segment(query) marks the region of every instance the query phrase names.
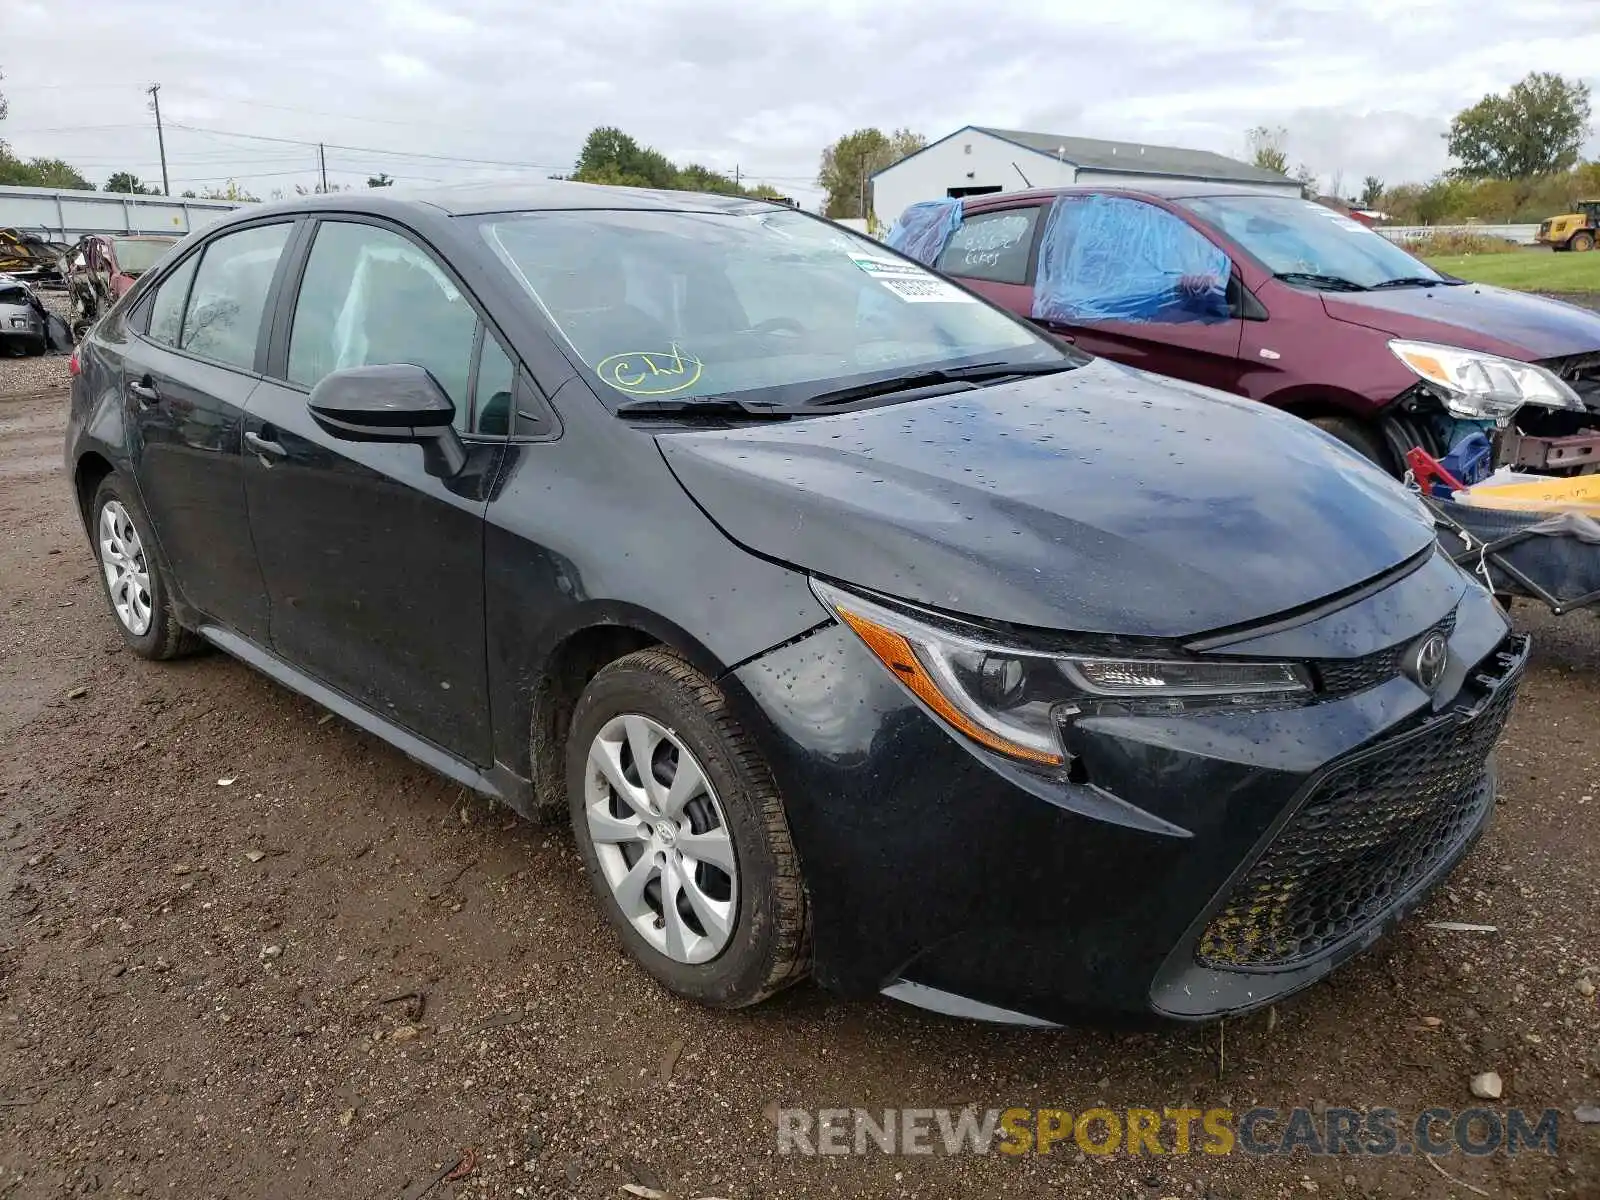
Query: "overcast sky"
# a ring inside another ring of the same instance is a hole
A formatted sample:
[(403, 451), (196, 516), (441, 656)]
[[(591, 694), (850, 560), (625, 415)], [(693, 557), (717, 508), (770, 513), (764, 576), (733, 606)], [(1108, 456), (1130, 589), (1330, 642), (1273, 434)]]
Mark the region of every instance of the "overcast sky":
[(1370, 172), (1390, 182), (1425, 179), (1447, 166), (1441, 135), (1454, 111), (1539, 69), (1584, 79), (1600, 94), (1600, 5), (1590, 0), (1156, 0), (1119, 4), (1094, 0), (869, 0), (539, 0), (205, 0), (5, 0), (0, 59), (12, 112), (0, 131), (18, 154), (65, 157), (98, 184), (118, 168), (160, 182), (156, 138), (143, 87), (158, 80), (173, 190), (204, 189), (232, 176), (260, 195), (316, 183), (316, 148), (237, 135), (327, 142), (329, 181), (359, 185), (380, 169), (408, 183), (567, 171), (589, 128), (615, 124), (679, 162), (695, 161), (772, 184), (815, 204), (817, 158), (827, 142), (859, 126), (912, 127), (934, 140), (967, 123), (1194, 147), (1242, 157), (1247, 127), (1286, 125), (1291, 165), (1304, 161), (1326, 184), (1339, 172), (1347, 194)]

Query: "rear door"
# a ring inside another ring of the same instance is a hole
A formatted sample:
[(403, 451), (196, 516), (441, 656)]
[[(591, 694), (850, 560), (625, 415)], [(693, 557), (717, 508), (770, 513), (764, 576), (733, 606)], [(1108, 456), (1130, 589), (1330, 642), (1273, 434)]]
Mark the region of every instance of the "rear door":
[(244, 406), (260, 379), (258, 367), (264, 359), (270, 299), (294, 222), (277, 221), (230, 230), (196, 249), (162, 279), (137, 310), (124, 358), (123, 384), (133, 437), (132, 451), (137, 483), (159, 544), (185, 599), (205, 616), (250, 638), (264, 641), (267, 630), (267, 598), (249, 534), (240, 457)]
[(1155, 204), (1132, 197), (1089, 193), (1062, 196), (1049, 215), (1035, 267), (1036, 290), (1032, 314), (1041, 327), (1071, 336), (1081, 349), (1139, 368), (1228, 391), (1239, 391), (1243, 287), (1227, 253), (1181, 217)]
[(933, 265), (940, 271), (957, 278), (976, 291), (1025, 320), (1031, 317), (1038, 240), (1048, 211), (1047, 203), (1037, 200), (1007, 207), (987, 209), (967, 215), (948, 241)]
[[(492, 763), (484, 627), (484, 512), (504, 451), (511, 404), (508, 357), (453, 274), (408, 231), (384, 221), (322, 218), (279, 308), (270, 374), (252, 398), (246, 420), (246, 487), (251, 527), (271, 601), (271, 645), (281, 658), (406, 729), (482, 767)], [(468, 449), (466, 469), (447, 481), (427, 475), (419, 446), (349, 442), (333, 438), (313, 422), (306, 404), (311, 389), (334, 369), (397, 362), (426, 367), (456, 405), (456, 426)]]

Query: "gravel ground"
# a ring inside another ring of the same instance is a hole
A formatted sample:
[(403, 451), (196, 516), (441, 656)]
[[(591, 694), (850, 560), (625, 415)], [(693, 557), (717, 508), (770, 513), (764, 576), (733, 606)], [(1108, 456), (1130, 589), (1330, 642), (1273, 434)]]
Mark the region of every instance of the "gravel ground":
[[(36, 363), (0, 362), (0, 906), (0, 1198), (84, 1194), (202, 1197), (621, 1197), (630, 1182), (677, 1196), (1119, 1200), (1489, 1196), (1566, 1200), (1600, 1197), (1600, 1126), (1577, 1126), (1571, 1110), (1600, 1100), (1600, 1023), (1590, 982), (1600, 982), (1600, 705), (1600, 624), (1588, 613), (1557, 621), (1530, 607), (1517, 615), (1539, 646), (1502, 750), (1503, 801), (1487, 837), (1424, 910), (1366, 956), (1273, 1013), (1230, 1024), (1219, 1070), (1217, 1029), (1131, 1034), (1088, 1029), (1033, 1033), (954, 1022), (884, 1002), (841, 1002), (805, 985), (747, 1013), (711, 1013), (672, 999), (626, 963), (591, 902), (569, 834), (523, 825), (219, 653), (163, 666), (130, 656), (117, 636), (59, 466), (64, 397), (37, 396)], [(1047, 1157), (795, 1157), (776, 1154), (774, 1106), (1225, 1106), (1471, 1107), (1470, 1078), (1491, 1069), (1505, 1081), (1504, 1105), (1566, 1113), (1559, 1156), (1350, 1159), (1085, 1156), (1066, 1146)], [(1438, 919), (1496, 926), (1494, 934), (1429, 929)]]

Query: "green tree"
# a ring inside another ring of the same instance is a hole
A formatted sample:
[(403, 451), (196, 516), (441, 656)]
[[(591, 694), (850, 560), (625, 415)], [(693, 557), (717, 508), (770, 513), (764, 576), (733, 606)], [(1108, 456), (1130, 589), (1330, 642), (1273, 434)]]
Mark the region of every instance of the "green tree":
[(1376, 209), (1384, 193), (1384, 185), (1381, 179), (1373, 175), (1369, 175), (1364, 178), (1362, 191), (1360, 195), (1361, 206), (1365, 209)]
[(198, 198), (212, 200), (221, 200), (237, 202), (259, 202), (260, 197), (250, 193), (230, 177), (222, 187), (214, 187), (208, 188), (201, 192)]
[(577, 181), (625, 186), (669, 189), (674, 187), (678, 173), (673, 164), (660, 152), (640, 146), (634, 138), (615, 127), (597, 127), (588, 135), (571, 178)]
[(153, 195), (158, 194), (157, 188), (145, 185), (133, 172), (120, 171), (111, 175), (104, 184), (102, 191), (110, 193)]
[(1270, 128), (1263, 125), (1247, 130), (1246, 139), (1251, 161), (1257, 167), (1284, 175), (1288, 175), (1287, 132), (1285, 127)]
[(0, 184), (46, 188), (94, 191), (94, 185), (68, 163), (59, 159), (35, 158), (24, 161), (16, 158), (6, 148), (0, 151)]
[(1296, 168), (1291, 177), (1300, 184), (1302, 195), (1306, 198), (1313, 198), (1317, 195), (1319, 180), (1315, 173), (1304, 163), (1300, 163)]
[(1460, 163), (1454, 173), (1463, 178), (1517, 179), (1568, 170), (1578, 162), (1580, 149), (1589, 132), (1592, 112), (1589, 85), (1547, 72), (1532, 72), (1502, 95), (1490, 94), (1455, 116), (1446, 137), (1449, 154)]
[(824, 214), (832, 218), (857, 218), (873, 221), (870, 191), (870, 176), (926, 146), (927, 138), (906, 128), (898, 129), (887, 135), (875, 128), (865, 128), (843, 136), (823, 151), (817, 183), (828, 193)]
[(392, 186), (395, 182), (393, 178), (385, 173), (380, 172), (378, 175), (369, 177), (366, 182), (367, 188), (379, 188)]

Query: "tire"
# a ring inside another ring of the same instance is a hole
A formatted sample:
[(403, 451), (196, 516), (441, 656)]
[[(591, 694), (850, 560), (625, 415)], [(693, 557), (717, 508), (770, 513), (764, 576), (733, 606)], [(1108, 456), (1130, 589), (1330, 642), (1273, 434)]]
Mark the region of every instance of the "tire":
[[(103, 588), (116, 625), (131, 651), (149, 660), (169, 660), (193, 653), (203, 646), (201, 639), (178, 622), (171, 606), (167, 580), (153, 550), (149, 523), (132, 487), (115, 473), (102, 480), (89, 507), (89, 531)], [(112, 582), (130, 576), (126, 585), (119, 589)], [(113, 525), (118, 529), (115, 537), (111, 536)], [(119, 608), (119, 598), (126, 608)]]
[(1595, 235), (1586, 231), (1574, 234), (1567, 244), (1572, 251), (1579, 252), (1592, 251), (1595, 247)]
[[(783, 806), (767, 764), (734, 717), (723, 694), (712, 681), (671, 652), (648, 648), (613, 662), (595, 675), (576, 704), (567, 742), (565, 770), (575, 839), (599, 903), (630, 956), (661, 984), (681, 996), (718, 1009), (753, 1005), (807, 976), (811, 948), (807, 897)], [(671, 784), (683, 767), (686, 750), (707, 787), (688, 786), (674, 808)], [(631, 751), (634, 744), (648, 747), (655, 793), (645, 788)], [(698, 859), (674, 839), (692, 837), (709, 852)], [(721, 925), (699, 918), (707, 906), (726, 909)], [(669, 921), (664, 899), (670, 888), (677, 920)], [(731, 873), (710, 862), (719, 856), (734, 868)], [(620, 772), (626, 797), (610, 772)]]
[(1372, 426), (1349, 417), (1337, 416), (1311, 417), (1311, 423), (1345, 444), (1386, 472), (1392, 475), (1397, 474), (1393, 456), (1376, 429)]

